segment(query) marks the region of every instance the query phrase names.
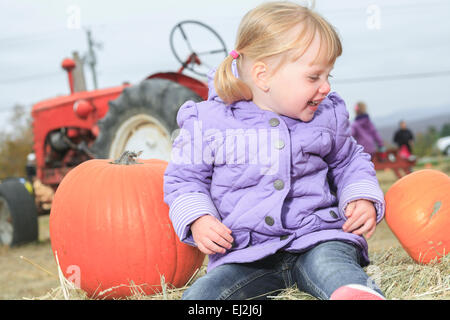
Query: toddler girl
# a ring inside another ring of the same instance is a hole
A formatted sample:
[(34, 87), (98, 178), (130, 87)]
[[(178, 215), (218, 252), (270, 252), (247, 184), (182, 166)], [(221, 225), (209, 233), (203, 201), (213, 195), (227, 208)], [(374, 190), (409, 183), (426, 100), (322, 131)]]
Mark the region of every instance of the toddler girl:
[(172, 156), (164, 176), (164, 196), (174, 228), (181, 241), (194, 246), (209, 256), (207, 273), (184, 292), (183, 299), (260, 299), (275, 295), (282, 290), (293, 285), (320, 299), (384, 299), (381, 291), (361, 268), (369, 264), (366, 238), (370, 237), (384, 214), (384, 196), (378, 184), (370, 157), (352, 138), (345, 103), (337, 93), (330, 93), (329, 77), (335, 61), (342, 51), (340, 39), (332, 26), (315, 12), (291, 2), (272, 2), (260, 5), (245, 15), (239, 27), (235, 49), (209, 77), (209, 100), (198, 103), (189, 100), (180, 108), (176, 118), (181, 131), (174, 141)]

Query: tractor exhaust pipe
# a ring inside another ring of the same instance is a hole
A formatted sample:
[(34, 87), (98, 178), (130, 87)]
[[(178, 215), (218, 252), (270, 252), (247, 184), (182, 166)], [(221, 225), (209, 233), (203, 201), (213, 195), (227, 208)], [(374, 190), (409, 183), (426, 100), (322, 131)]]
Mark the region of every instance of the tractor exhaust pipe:
[(66, 70), (68, 74), (68, 77), (70, 89), (71, 94), (75, 93), (74, 92), (74, 87), (73, 74), (72, 72), (76, 65), (74, 60), (69, 58), (67, 58), (63, 60), (62, 64), (62, 68)]

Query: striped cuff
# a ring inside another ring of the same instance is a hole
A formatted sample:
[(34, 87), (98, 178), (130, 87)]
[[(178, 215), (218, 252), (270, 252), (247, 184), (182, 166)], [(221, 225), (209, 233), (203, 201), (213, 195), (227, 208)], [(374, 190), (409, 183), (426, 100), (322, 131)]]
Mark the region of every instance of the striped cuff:
[(203, 193), (197, 192), (190, 193), (186, 193), (181, 195), (174, 200), (169, 210), (169, 216), (172, 222), (175, 231), (181, 241), (191, 245), (196, 246), (190, 231), (190, 225), (198, 218), (207, 214), (214, 216), (219, 219), (219, 214), (214, 204), (209, 196)]
[(383, 219), (385, 210), (385, 206), (384, 195), (378, 184), (368, 180), (364, 180), (357, 183), (354, 183), (345, 187), (342, 192), (340, 196), (339, 205), (339, 211), (342, 217), (346, 220), (345, 211), (346, 208), (349, 203), (356, 200), (363, 199), (371, 201), (374, 203), (377, 214), (377, 218), (376, 220), (377, 224)]

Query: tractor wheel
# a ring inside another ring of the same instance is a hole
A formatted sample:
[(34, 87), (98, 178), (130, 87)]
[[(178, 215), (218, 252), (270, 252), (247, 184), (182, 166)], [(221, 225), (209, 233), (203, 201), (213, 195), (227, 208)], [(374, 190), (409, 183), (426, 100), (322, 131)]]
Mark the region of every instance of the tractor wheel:
[(201, 101), (200, 97), (188, 88), (169, 80), (153, 78), (143, 81), (136, 85), (125, 88), (118, 98), (109, 102), (109, 110), (105, 117), (98, 122), (99, 130), (99, 135), (91, 149), (98, 158), (118, 159), (125, 150), (138, 152), (143, 151), (140, 157), (144, 159), (156, 158), (169, 161), (172, 144), (171, 136), (178, 127), (176, 120), (177, 112), (180, 106), (188, 100)]
[(14, 246), (38, 240), (38, 226), (37, 209), (34, 200), (34, 198), (26, 184), (26, 179), (12, 178), (3, 181), (0, 185), (0, 245)]

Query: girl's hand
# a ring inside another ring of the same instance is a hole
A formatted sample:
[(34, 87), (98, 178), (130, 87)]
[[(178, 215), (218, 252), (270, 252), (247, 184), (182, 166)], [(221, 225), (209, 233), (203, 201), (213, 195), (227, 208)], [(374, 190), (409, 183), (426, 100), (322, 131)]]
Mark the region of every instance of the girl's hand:
[(346, 232), (351, 232), (355, 234), (360, 235), (365, 234), (367, 239), (371, 237), (375, 230), (376, 224), (376, 210), (372, 202), (368, 200), (360, 199), (349, 203), (345, 211), (345, 215), (347, 219), (343, 226), (343, 230)]
[(198, 249), (202, 252), (206, 254), (222, 253), (222, 254), (226, 252), (225, 248), (229, 250), (232, 246), (233, 238), (230, 234), (233, 232), (216, 218), (212, 216), (207, 214), (207, 215), (202, 216), (193, 222), (191, 226), (191, 230), (194, 240), (197, 245)]

